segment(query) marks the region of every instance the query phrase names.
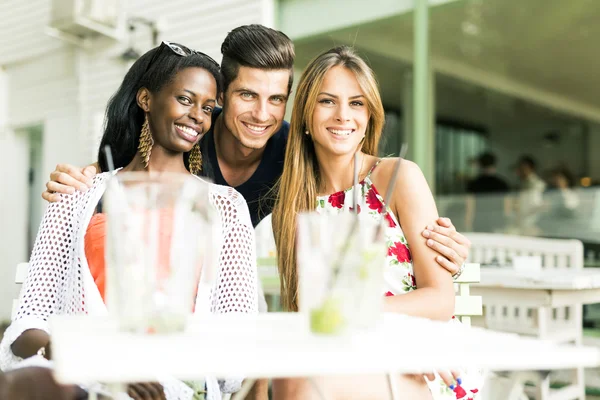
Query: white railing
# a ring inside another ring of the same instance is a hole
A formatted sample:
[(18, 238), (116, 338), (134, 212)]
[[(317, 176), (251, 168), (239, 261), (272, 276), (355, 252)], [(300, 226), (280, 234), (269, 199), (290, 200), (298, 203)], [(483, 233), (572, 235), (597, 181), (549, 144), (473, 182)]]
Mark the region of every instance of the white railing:
[[(468, 232), (496, 233), (557, 238), (579, 239), (587, 244), (600, 244), (600, 189), (590, 188), (578, 188), (563, 192), (556, 190), (548, 191), (541, 195), (541, 200), (533, 207), (529, 205), (523, 206), (524, 199), (517, 193), (494, 195), (442, 195), (436, 196), (436, 201), (440, 215), (450, 217), (459, 231)], [(586, 248), (586, 257), (600, 262), (600, 247), (596, 250)]]

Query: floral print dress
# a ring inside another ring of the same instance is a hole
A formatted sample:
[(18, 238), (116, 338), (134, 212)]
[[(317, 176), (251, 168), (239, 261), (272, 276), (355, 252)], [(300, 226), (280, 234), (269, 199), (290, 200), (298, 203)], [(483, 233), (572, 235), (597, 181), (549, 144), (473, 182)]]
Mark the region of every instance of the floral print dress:
[[(400, 295), (417, 289), (416, 281), (414, 277), (412, 259), (408, 243), (403, 233), (400, 223), (390, 208), (385, 204), (383, 199), (370, 179), (372, 173), (381, 160), (379, 160), (370, 170), (364, 180), (360, 182), (356, 189), (360, 191), (357, 204), (358, 212), (362, 214), (366, 213), (379, 223), (385, 217), (385, 237), (388, 249), (386, 261), (384, 268), (384, 282), (383, 295), (388, 296)], [(438, 376), (435, 381), (430, 382), (429, 386), (435, 400), (449, 399), (468, 400), (480, 399), (479, 389), (483, 381), (483, 377), (480, 371), (474, 371), (461, 377), (462, 384), (449, 388)], [(318, 196), (316, 211), (322, 213), (335, 213), (352, 211), (353, 187), (327, 196)], [(453, 317), (453, 323), (457, 321)]]

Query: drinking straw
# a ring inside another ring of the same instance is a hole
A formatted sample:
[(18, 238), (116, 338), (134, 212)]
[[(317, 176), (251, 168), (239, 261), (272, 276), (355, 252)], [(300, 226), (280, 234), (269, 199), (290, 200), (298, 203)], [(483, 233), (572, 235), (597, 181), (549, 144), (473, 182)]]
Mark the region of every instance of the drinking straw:
[(105, 155), (109, 170), (111, 173), (114, 172), (114, 165), (112, 155), (112, 153), (109, 145), (105, 145), (104, 147), (104, 151)]
[(359, 191), (357, 187), (358, 183), (359, 174), (358, 159), (359, 152), (356, 152), (354, 156), (354, 167), (353, 188), (353, 209), (358, 216), (358, 193)]
[(388, 206), (396, 183), (401, 163), (405, 156), (407, 151), (408, 146), (405, 142), (404, 144), (402, 144), (398, 159), (395, 166), (394, 171), (391, 177), (390, 182), (388, 182), (388, 189), (384, 198), (384, 202), (386, 206)]
[(353, 159), (354, 163), (353, 192), (353, 207), (356, 217), (353, 222), (349, 232), (343, 245), (338, 258), (336, 262), (333, 266), (334, 279), (338, 275), (343, 263), (344, 258), (350, 247), (351, 243), (356, 231), (357, 231), (359, 218), (358, 215), (358, 173), (359, 175), (358, 166), (358, 152), (356, 152)]
[[(392, 175), (388, 184), (388, 188), (384, 200), (385, 207), (389, 207), (391, 197), (393, 193), (400, 167), (408, 149), (408, 145), (404, 142), (401, 147), (400, 153), (397, 161)], [(381, 235), (383, 228), (385, 218), (382, 218), (376, 230), (375, 234), (375, 238), (377, 238)]]

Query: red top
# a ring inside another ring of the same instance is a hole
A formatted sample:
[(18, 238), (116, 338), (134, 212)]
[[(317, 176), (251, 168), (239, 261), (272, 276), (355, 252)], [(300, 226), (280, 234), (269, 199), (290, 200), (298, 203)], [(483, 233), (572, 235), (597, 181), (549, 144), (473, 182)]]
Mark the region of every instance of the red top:
[[(99, 290), (101, 297), (105, 302), (105, 283), (106, 279), (105, 262), (106, 214), (100, 213), (93, 215), (87, 228), (84, 243), (84, 251), (92, 277)], [(170, 270), (170, 247), (172, 233), (173, 221), (173, 210), (160, 210), (160, 219), (158, 228), (160, 233), (158, 253), (159, 266), (158, 275), (159, 282), (164, 281), (168, 278)]]

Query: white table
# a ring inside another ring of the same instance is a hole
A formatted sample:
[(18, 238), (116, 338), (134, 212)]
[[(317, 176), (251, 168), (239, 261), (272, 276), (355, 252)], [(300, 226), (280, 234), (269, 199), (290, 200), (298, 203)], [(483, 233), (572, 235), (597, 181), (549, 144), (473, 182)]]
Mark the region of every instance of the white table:
[(512, 268), (500, 267), (481, 267), (481, 283), (471, 284), (471, 293), (482, 296), (484, 305), (488, 303), (496, 303), (518, 297), (520, 305), (528, 307), (553, 307), (568, 306), (576, 304), (587, 304), (600, 303), (600, 269), (545, 269), (537, 278), (520, 277)]
[[(472, 284), (470, 289), (472, 294), (481, 296), (487, 313), (495, 307), (495, 313), (486, 316), (486, 325), (496, 329), (517, 332), (527, 335), (533, 335), (558, 342), (573, 341), (581, 344), (582, 336), (582, 304), (600, 303), (600, 269), (544, 269), (537, 277), (525, 277), (518, 274), (512, 268), (502, 267), (482, 267), (480, 271), (481, 277), (480, 283)], [(576, 395), (581, 388), (575, 384), (562, 389), (564, 391), (570, 390)], [(577, 371), (577, 381), (584, 381), (583, 364)], [(538, 389), (545, 390), (546, 385), (539, 384)], [(569, 314), (565, 314), (565, 306), (570, 308)], [(519, 384), (519, 379), (515, 379), (515, 385)], [(563, 309), (553, 311), (557, 306)], [(530, 315), (530, 308), (536, 311)], [(549, 376), (543, 378), (549, 382)]]
[(264, 314), (259, 316), (211, 316), (203, 320), (192, 319), (188, 330), (182, 334), (143, 336), (117, 332), (115, 322), (107, 318), (58, 316), (50, 320), (53, 334), (52, 347), (56, 376), (60, 382), (70, 383), (151, 381), (167, 374), (181, 379), (197, 379), (206, 375), (220, 376), (235, 375), (258, 378), (263, 377), (287, 377), (319, 375), (387, 373), (416, 373), (437, 369), (475, 365), (492, 370), (509, 371), (561, 369), (581, 365), (591, 368), (600, 365), (600, 349), (564, 346), (538, 340), (522, 338), (516, 335), (496, 332), (398, 315), (387, 314), (376, 330), (343, 337), (326, 337), (314, 335), (308, 332), (305, 318), (299, 314)]

